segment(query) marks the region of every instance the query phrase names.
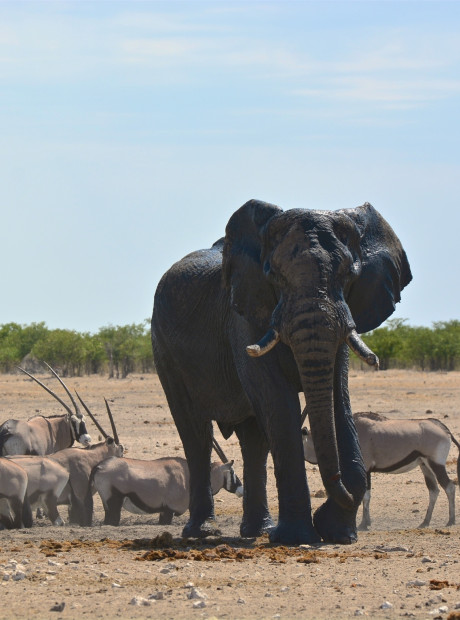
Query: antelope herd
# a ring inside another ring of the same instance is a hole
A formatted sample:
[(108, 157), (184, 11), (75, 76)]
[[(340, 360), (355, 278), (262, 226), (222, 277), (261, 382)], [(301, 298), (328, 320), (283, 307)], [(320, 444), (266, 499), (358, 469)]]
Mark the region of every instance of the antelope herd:
[[(75, 413), (59, 396), (26, 370), (19, 368), (57, 400), (68, 412), (62, 416), (35, 416), (27, 421), (9, 420), (0, 425), (0, 529), (31, 527), (33, 523), (32, 509), (42, 509), (54, 525), (64, 525), (65, 521), (59, 512), (58, 505), (68, 505), (68, 522), (91, 527), (93, 518), (93, 496), (96, 491), (100, 494), (106, 513), (105, 524), (119, 525), (122, 506), (129, 511), (141, 514), (160, 513), (160, 523), (171, 523), (172, 517), (187, 511), (189, 498), (188, 471), (185, 459), (173, 458), (145, 460), (123, 458), (124, 449), (119, 439), (114, 419), (107, 400), (105, 402), (113, 436), (106, 432), (76, 391), (76, 397), (105, 440), (93, 445), (85, 427), (85, 418), (72, 394), (58, 374), (47, 364), (48, 368), (58, 380), (71, 400)], [(229, 462), (216, 440), (213, 447), (225, 462), (211, 464), (211, 474), (214, 494), (223, 488), (238, 496), (242, 496), (242, 485), (233, 468), (233, 462)], [(75, 440), (83, 444), (84, 448), (72, 447)]]
[[(72, 394), (56, 371), (46, 364), (53, 376), (58, 380), (70, 399), (73, 410), (47, 386), (23, 368), (18, 368), (44, 389), (64, 407), (66, 414), (46, 417), (35, 416), (26, 421), (11, 419), (0, 425), (0, 530), (33, 526), (33, 510), (42, 510), (53, 525), (66, 525), (57, 507), (68, 505), (68, 522), (91, 527), (93, 519), (93, 494), (99, 493), (105, 513), (104, 525), (119, 525), (122, 509), (137, 514), (159, 513), (159, 524), (170, 524), (174, 516), (183, 514), (189, 506), (189, 472), (186, 459), (179, 457), (165, 457), (149, 460), (126, 458), (107, 399), (105, 405), (113, 435), (106, 432), (77, 392), (78, 401), (103, 437), (103, 441), (93, 444), (86, 428), (86, 420)], [(420, 466), (429, 492), (429, 502), (425, 517), (419, 527), (428, 527), (441, 484), (448, 498), (449, 514), (447, 526), (455, 524), (455, 485), (447, 474), (446, 463), (452, 442), (460, 450), (460, 444), (445, 424), (434, 418), (393, 420), (379, 414), (368, 412), (355, 414), (354, 418), (368, 480), (367, 490), (363, 500), (363, 519), (358, 529), (368, 529), (371, 523), (369, 508), (372, 472), (401, 473)], [(211, 463), (210, 474), (212, 494), (224, 489), (238, 497), (243, 496), (243, 486), (222, 449), (214, 438), (213, 446), (221, 461)], [(316, 464), (313, 442), (307, 427), (302, 427), (302, 436), (305, 460)], [(457, 461), (457, 473), (460, 480), (460, 457)], [(85, 447), (73, 447), (75, 440)]]

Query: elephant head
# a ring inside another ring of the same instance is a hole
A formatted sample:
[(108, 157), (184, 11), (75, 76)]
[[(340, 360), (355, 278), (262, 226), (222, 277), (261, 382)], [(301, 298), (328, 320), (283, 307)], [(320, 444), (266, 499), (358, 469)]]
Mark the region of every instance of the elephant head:
[(328, 494), (345, 508), (350, 508), (354, 501), (341, 481), (334, 418), (334, 370), (339, 349), (345, 343), (369, 364), (378, 366), (378, 360), (357, 334), (374, 329), (391, 315), (403, 289), (412, 279), (407, 258), (399, 240), (389, 225), (370, 204), (347, 210), (323, 211), (296, 209), (285, 211), (273, 205), (252, 199), (236, 211), (228, 222), (223, 251), (223, 277), (233, 309), (244, 317), (251, 326), (257, 343), (248, 342), (247, 353), (255, 358), (265, 355), (281, 341), (291, 349), (304, 393), (321, 476)]

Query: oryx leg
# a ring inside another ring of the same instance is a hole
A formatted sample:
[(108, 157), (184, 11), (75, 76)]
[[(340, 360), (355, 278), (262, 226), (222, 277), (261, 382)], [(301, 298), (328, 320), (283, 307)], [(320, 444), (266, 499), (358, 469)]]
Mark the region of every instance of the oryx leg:
[[(12, 520), (11, 527), (14, 529), (21, 529), (23, 526), (23, 516), (24, 502), (17, 498), (9, 498), (10, 509), (12, 514)], [(26, 527), (31, 527), (32, 523), (31, 523)], [(29, 507), (30, 510), (30, 504)]]
[(61, 526), (65, 524), (65, 522), (60, 515), (57, 506), (57, 496), (51, 492), (46, 495), (45, 502), (48, 517), (53, 525)]
[(432, 470), (428, 461), (424, 459), (420, 459), (420, 466), (425, 479), (425, 482), (429, 492), (429, 503), (425, 517), (423, 521), (419, 527), (421, 528), (428, 527), (429, 523), (430, 523), (433, 511), (437, 498), (439, 494), (439, 488), (437, 482), (435, 473)]
[(69, 523), (74, 523), (84, 527), (88, 527), (92, 525), (93, 502), (91, 493), (87, 494), (85, 498), (82, 500), (71, 490), (71, 496), (69, 510)]
[(171, 524), (173, 516), (174, 516), (174, 512), (168, 508), (163, 508), (159, 515), (159, 519), (158, 523), (161, 525), (167, 525)]
[(105, 514), (104, 525), (109, 525), (118, 526), (120, 522), (121, 515), (121, 511), (123, 504), (124, 499), (124, 495), (117, 490), (118, 489), (112, 487), (110, 497), (103, 499), (103, 503)]
[(31, 528), (33, 524), (33, 518), (31, 505), (28, 498), (26, 496), (23, 503), (22, 510), (22, 518), (23, 526), (26, 528)]
[(358, 525), (358, 530), (365, 531), (363, 530), (368, 530), (371, 524), (370, 512), (369, 508), (370, 504), (371, 492), (371, 475), (368, 471), (366, 475), (367, 477), (367, 482), (366, 491), (364, 495), (362, 505), (363, 503), (363, 513), (362, 520), (359, 526)]
[(447, 495), (449, 507), (449, 518), (446, 526), (450, 526), (455, 524), (455, 485), (449, 477), (445, 465), (441, 465), (430, 460), (428, 460), (429, 466), (434, 473), (439, 484), (443, 489)]

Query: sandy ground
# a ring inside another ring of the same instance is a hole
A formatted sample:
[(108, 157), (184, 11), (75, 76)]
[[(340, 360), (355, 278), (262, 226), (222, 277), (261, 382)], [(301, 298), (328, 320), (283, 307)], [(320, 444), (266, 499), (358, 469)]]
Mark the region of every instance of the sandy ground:
[[(374, 618), (412, 617), (419, 618), (460, 618), (460, 526), (446, 527), (448, 508), (445, 494), (441, 491), (429, 529), (417, 529), (427, 508), (428, 494), (419, 468), (403, 475), (374, 475), (371, 507), (372, 529), (359, 535), (358, 543), (346, 547), (331, 545), (289, 548), (270, 546), (266, 538), (243, 541), (238, 536), (242, 511), (240, 499), (222, 490), (215, 498), (217, 521), (223, 535), (204, 544), (181, 540), (180, 533), (188, 515), (176, 518), (171, 526), (158, 526), (156, 516), (136, 516), (124, 511), (119, 528), (101, 525), (104, 513), (98, 496), (95, 500), (95, 515), (93, 528), (53, 527), (47, 522), (37, 522), (31, 530), (0, 531), (0, 618), (150, 618), (343, 618), (362, 615)], [(104, 427), (108, 427), (102, 397), (110, 399), (121, 439), (132, 457), (149, 459), (168, 455), (182, 455), (182, 448), (157, 376), (136, 376), (121, 381), (95, 377), (67, 379), (68, 386), (78, 390)], [(380, 372), (350, 372), (350, 389), (354, 411), (372, 410), (395, 418), (436, 417), (443, 420), (460, 439), (460, 373)], [(47, 415), (61, 413), (61, 406), (26, 377), (0, 375), (0, 419), (27, 418), (36, 413)], [(317, 467), (306, 465), (314, 509), (321, 503), (322, 487)], [(241, 456), (234, 436), (226, 442), (215, 432), (228, 456), (235, 459), (235, 469), (241, 474)], [(270, 467), (268, 488), (272, 514), (277, 516), (277, 500), (272, 467)], [(451, 478), (456, 479), (457, 448), (452, 447), (447, 467)], [(45, 380), (61, 394), (55, 380)], [(90, 422), (93, 440), (99, 435)]]

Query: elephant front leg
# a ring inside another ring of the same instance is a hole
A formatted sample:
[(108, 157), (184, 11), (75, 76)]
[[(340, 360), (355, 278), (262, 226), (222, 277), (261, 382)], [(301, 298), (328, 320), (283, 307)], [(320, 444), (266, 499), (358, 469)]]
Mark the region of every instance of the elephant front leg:
[(270, 532), (269, 536), (270, 542), (295, 545), (300, 544), (312, 544), (320, 542), (320, 538), (315, 530), (312, 522), (310, 496), (306, 475), (302, 444), (300, 422), (300, 407), (298, 398), (289, 403), (284, 392), (284, 403), (279, 403), (279, 408), (268, 421), (272, 439), (271, 448), (278, 490), (279, 510), (278, 524)]
[(330, 498), (316, 510), (313, 520), (316, 529), (324, 541), (330, 543), (349, 544), (357, 541), (357, 529), (356, 522), (357, 512), (366, 490), (366, 473), (360, 449), (358, 437), (352, 415), (348, 387), (348, 348), (345, 344), (338, 349), (335, 367), (334, 378), (334, 411), (336, 435), (339, 454), (341, 475), (343, 484), (353, 498), (353, 505), (350, 509), (346, 509)]
[(240, 443), (244, 466), (244, 474), (243, 483), (244, 487), (243, 504), (243, 517), (240, 529), (241, 537), (257, 537), (274, 527), (274, 523), (269, 511), (266, 492), (267, 473), (266, 467), (269, 448), (263, 432), (259, 427), (255, 418), (249, 418), (234, 428)]

